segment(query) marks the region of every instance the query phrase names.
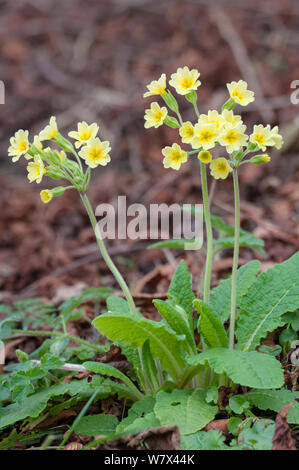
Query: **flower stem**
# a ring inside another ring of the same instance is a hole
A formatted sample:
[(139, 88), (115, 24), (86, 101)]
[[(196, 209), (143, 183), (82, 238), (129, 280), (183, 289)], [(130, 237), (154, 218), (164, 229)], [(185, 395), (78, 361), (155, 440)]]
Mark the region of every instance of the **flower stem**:
[(130, 310), (132, 314), (137, 314), (135, 304), (133, 298), (127, 285), (124, 279), (119, 271), (113, 262), (108, 253), (103, 240), (98, 226), (97, 221), (90, 203), (88, 199), (86, 194), (81, 194), (81, 198), (89, 216), (92, 226), (94, 230), (97, 242), (101, 253), (107, 265), (112, 273), (119, 284), (126, 298), (129, 305)]
[(202, 162), (200, 162), (201, 176), (202, 193), (204, 209), (204, 215), (206, 231), (207, 245), (207, 249), (205, 269), (204, 280), (203, 298), (204, 302), (208, 303), (209, 301), (210, 290), (211, 274), (213, 255), (213, 237), (210, 212), (207, 182), (206, 165)]
[(230, 325), (229, 332), (229, 348), (232, 349), (234, 348), (234, 335), (235, 331), (236, 309), (237, 285), (237, 274), (239, 254), (239, 248), (240, 226), (240, 198), (238, 176), (236, 167), (233, 171), (234, 192), (235, 208), (235, 219), (234, 242), (234, 254), (233, 259), (232, 278), (231, 301)]

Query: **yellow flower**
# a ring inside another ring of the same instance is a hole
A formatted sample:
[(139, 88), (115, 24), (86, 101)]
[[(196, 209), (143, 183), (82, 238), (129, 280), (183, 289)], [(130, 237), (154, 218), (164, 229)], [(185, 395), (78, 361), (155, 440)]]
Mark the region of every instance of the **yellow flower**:
[(229, 173), (233, 171), (227, 161), (224, 157), (221, 157), (214, 160), (210, 163), (210, 167), (211, 175), (216, 179), (226, 179)]
[(33, 144), (37, 149), (41, 151), (43, 150), (43, 146), (39, 138), (39, 136), (35, 135), (37, 136), (34, 136)]
[(162, 74), (160, 78), (157, 80), (152, 81), (147, 87), (149, 91), (148, 91), (145, 93), (144, 93), (143, 97), (147, 97), (157, 95), (162, 95), (165, 93), (166, 89), (166, 74)]
[(188, 158), (188, 156), (187, 152), (183, 151), (179, 145), (175, 143), (171, 146), (173, 147), (168, 146), (162, 149), (162, 154), (164, 155), (163, 164), (165, 168), (172, 168), (176, 170), (180, 169), (181, 164), (186, 162)]
[(254, 92), (246, 89), (248, 85), (244, 80), (240, 80), (237, 82), (234, 81), (228, 84), (227, 85), (228, 90), (231, 98), (234, 102), (243, 106), (247, 106), (249, 103), (254, 101)]
[(216, 128), (218, 129), (222, 128), (224, 121), (224, 119), (222, 115), (217, 112), (219, 111), (215, 110), (209, 110), (207, 115), (203, 114), (201, 114), (199, 119), (198, 121), (199, 123), (208, 124), (216, 124)]
[(110, 143), (107, 141), (102, 141), (98, 138), (91, 138), (87, 143), (81, 150), (79, 154), (85, 161), (86, 164), (92, 168), (94, 168), (100, 165), (105, 166), (109, 163), (111, 159), (109, 155), (109, 151), (111, 150)]
[(98, 132), (99, 128), (99, 126), (95, 123), (91, 123), (93, 124), (89, 125), (84, 121), (77, 123), (77, 131), (72, 131), (67, 134), (72, 138), (76, 140), (75, 145), (76, 148), (78, 148), (92, 138), (95, 138)]
[(39, 137), (40, 141), (46, 140), (50, 140), (58, 136), (58, 130), (56, 121), (56, 117), (52, 116), (50, 119), (49, 125), (48, 125), (39, 133)]
[(233, 111), (225, 109), (226, 110), (223, 110), (221, 114), (223, 119), (223, 125), (230, 124), (233, 126), (235, 126), (239, 123), (241, 122), (242, 124), (242, 119), (240, 115), (234, 115)]
[(27, 176), (30, 182), (36, 181), (36, 183), (40, 183), (44, 174), (46, 173), (46, 169), (45, 168), (42, 160), (40, 156), (36, 155), (33, 162), (29, 162), (27, 166), (28, 175)]
[(271, 157), (269, 155), (265, 154), (261, 155), (261, 157), (262, 161), (266, 163), (270, 161), (271, 161)]
[(282, 147), (283, 143), (283, 139), (281, 135), (279, 134), (278, 133), (278, 126), (275, 126), (271, 131), (271, 144), (269, 143), (266, 145), (277, 147), (275, 148), (279, 149)]
[(263, 151), (265, 151), (267, 146), (271, 146), (275, 144), (272, 140), (273, 137), (271, 133), (270, 125), (264, 126), (261, 124), (259, 125), (254, 125), (253, 132), (250, 136), (250, 142), (251, 142), (258, 145)]
[(57, 150), (56, 149), (56, 153), (57, 153), (61, 163), (63, 163), (65, 161), (66, 157), (66, 153), (62, 150), (61, 151)]
[(53, 196), (52, 191), (50, 190), (42, 190), (40, 193), (41, 201), (46, 204), (50, 202), (52, 200)]
[(145, 128), (149, 128), (153, 127), (157, 128), (163, 124), (164, 120), (167, 115), (167, 108), (162, 106), (162, 109), (156, 101), (151, 104), (151, 108), (146, 110), (144, 118), (145, 118), (145, 122), (144, 126)]
[(191, 142), (194, 137), (194, 128), (191, 122), (189, 121), (186, 122), (185, 121), (179, 130), (179, 133), (182, 139), (182, 142), (187, 144), (191, 143)]
[(220, 134), (219, 139), (219, 143), (223, 146), (225, 146), (228, 153), (231, 153), (240, 149), (240, 147), (245, 146), (248, 138), (249, 137), (245, 134), (246, 126), (239, 122), (237, 125), (233, 126), (229, 124), (226, 125)]
[(175, 88), (176, 92), (181, 95), (185, 95), (189, 93), (193, 90), (197, 90), (201, 83), (198, 79), (201, 74), (195, 69), (190, 70), (186, 65), (185, 67), (177, 69), (177, 72), (171, 75), (171, 79), (169, 82), (170, 85)]
[(195, 135), (191, 143), (193, 149), (202, 147), (204, 150), (208, 150), (214, 147), (217, 139), (218, 139), (219, 132), (215, 123), (209, 124), (205, 124), (199, 121), (194, 127), (194, 131)]
[(14, 136), (10, 138), (10, 145), (8, 149), (8, 155), (13, 157), (12, 160), (14, 162), (18, 161), (21, 156), (26, 153), (29, 149), (29, 144), (28, 137), (29, 133), (27, 129), (25, 131), (21, 129), (16, 132)]
[(198, 159), (202, 162), (206, 164), (210, 163), (211, 159), (212, 161), (212, 156), (210, 152), (208, 151), (202, 151), (198, 153)]

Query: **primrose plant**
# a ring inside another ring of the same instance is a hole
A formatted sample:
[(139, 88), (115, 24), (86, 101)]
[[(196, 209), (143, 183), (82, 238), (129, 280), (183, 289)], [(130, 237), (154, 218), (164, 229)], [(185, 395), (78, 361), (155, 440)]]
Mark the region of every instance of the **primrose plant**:
[[(113, 343), (119, 345), (133, 367), (129, 377), (109, 365), (90, 361), (83, 364), (88, 370), (120, 379), (130, 392), (129, 397), (136, 402), (147, 396), (159, 396), (159, 422), (166, 425), (170, 410), (165, 405), (170, 396), (175, 402), (194, 403), (194, 407), (200, 407), (201, 418), (198, 430), (214, 418), (217, 410), (207, 404), (207, 391), (222, 385), (230, 386), (234, 390), (239, 385), (260, 389), (273, 389), (282, 387), (284, 382), (282, 366), (272, 353), (256, 351), (267, 334), (289, 322), (288, 315), (299, 308), (299, 257), (298, 253), (285, 262), (258, 276), (260, 261), (254, 260), (238, 269), (240, 237), (240, 201), (238, 177), (239, 167), (247, 163), (261, 164), (271, 160), (265, 152), (267, 147), (281, 147), (282, 140), (277, 127), (255, 125), (251, 134), (247, 135), (241, 116), (234, 114), (233, 109), (238, 104), (245, 106), (254, 100), (254, 94), (242, 80), (227, 85), (230, 96), (220, 111), (213, 110), (201, 115), (197, 103), (197, 90), (200, 85), (199, 72), (183, 67), (172, 75), (169, 84), (194, 107), (195, 122), (184, 122), (176, 99), (168, 88), (165, 74), (148, 85), (145, 97), (159, 95), (167, 105), (162, 107), (155, 101), (145, 113), (145, 128), (158, 127), (164, 124), (178, 129), (182, 143), (189, 145), (190, 150), (185, 150), (176, 142), (162, 150), (164, 167), (177, 170), (193, 156), (197, 157), (200, 164), (201, 183), (207, 246), (202, 297), (193, 293), (191, 276), (184, 261), (180, 262), (169, 287), (167, 300), (155, 299), (153, 303), (162, 317), (161, 322), (145, 318), (137, 308), (126, 282), (107, 252), (93, 211), (86, 194), (91, 179), (91, 170), (99, 165), (105, 166), (110, 160), (110, 143), (97, 137), (98, 124), (78, 123), (78, 129), (69, 133), (75, 144), (59, 133), (55, 117), (51, 117), (49, 125), (29, 142), (28, 131), (20, 130), (11, 139), (9, 153), (15, 162), (23, 155), (28, 161), (28, 179), (40, 183), (45, 175), (55, 180), (66, 180), (67, 185), (41, 191), (41, 199), (45, 204), (70, 189), (77, 189), (87, 211), (103, 257), (121, 288), (125, 298), (111, 296), (107, 298), (107, 310), (93, 320), (93, 325)], [(210, 290), (212, 263), (214, 254), (212, 224), (220, 224), (222, 231), (225, 225), (210, 214), (207, 169), (209, 165), (212, 178), (225, 179), (232, 173), (235, 199), (235, 226), (231, 234), (234, 240), (234, 258), (231, 278), (224, 280), (214, 289)], [(224, 155), (214, 159), (210, 151), (219, 145)], [(43, 147), (44, 141), (49, 141), (57, 147)], [(169, 410), (162, 420), (163, 409)]]

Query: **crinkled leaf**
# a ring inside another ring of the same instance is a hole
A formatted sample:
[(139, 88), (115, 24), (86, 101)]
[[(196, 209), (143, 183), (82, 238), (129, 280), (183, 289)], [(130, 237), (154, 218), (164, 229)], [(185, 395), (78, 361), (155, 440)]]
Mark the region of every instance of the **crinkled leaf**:
[(161, 322), (156, 322), (142, 317), (138, 315), (134, 316), (124, 313), (109, 313), (97, 317), (93, 322), (94, 326), (103, 334), (113, 341), (120, 341), (124, 343), (136, 348), (141, 348), (146, 340), (149, 340), (152, 354), (154, 358), (160, 359), (162, 365), (169, 373), (173, 378), (177, 379), (181, 371), (185, 364), (182, 353), (182, 344), (184, 337), (177, 336), (174, 332)]
[(202, 335), (206, 345), (210, 348), (224, 347), (228, 347), (228, 340), (226, 332), (219, 318), (213, 310), (206, 304), (200, 300), (196, 299), (193, 304), (197, 310), (200, 315), (198, 323), (198, 332)]
[(220, 431), (214, 430), (208, 431), (200, 431), (194, 434), (186, 435), (181, 436), (181, 446), (183, 450), (228, 450), (229, 448), (225, 443), (225, 437)]
[(184, 334), (186, 337), (186, 344), (187, 350), (191, 353), (196, 351), (196, 347), (194, 337), (193, 330), (190, 329), (190, 322), (187, 314), (183, 308), (177, 305), (173, 305), (168, 301), (164, 301), (156, 298), (153, 302), (158, 311), (168, 324), (176, 333), (180, 335)]
[[(49, 400), (53, 397), (67, 394), (71, 396), (81, 393), (87, 394), (95, 390), (93, 385), (84, 380), (79, 381), (77, 380), (68, 384), (66, 383), (61, 383), (41, 390), (36, 393), (25, 398), (22, 402), (22, 407), (18, 404), (14, 403), (0, 409), (0, 429), (15, 423), (28, 417), (38, 417), (47, 406)], [(109, 389), (102, 387), (103, 388), (98, 387), (99, 394), (104, 398), (108, 396), (110, 393)]]
[(156, 403), (154, 407), (154, 413), (162, 425), (176, 425), (179, 427), (181, 435), (191, 434), (196, 432), (203, 428), (208, 423), (213, 420), (218, 410), (217, 407), (209, 405), (202, 399), (202, 395), (200, 390), (181, 390), (177, 389), (170, 393), (162, 391), (158, 392), (156, 396)]
[(83, 365), (86, 369), (99, 374), (117, 378), (119, 379), (135, 394), (137, 399), (143, 396), (141, 394), (131, 380), (124, 374), (120, 371), (114, 367), (104, 363), (89, 361), (83, 363)]
[[(228, 318), (230, 314), (231, 298), (231, 277), (228, 279), (222, 280), (218, 286), (212, 289), (210, 297), (209, 305), (217, 314), (220, 318), (222, 322), (225, 322)], [(237, 270), (237, 306), (239, 306), (242, 298), (247, 292), (256, 279), (256, 276), (260, 268), (261, 262), (254, 260), (241, 267)]]
[(299, 392), (293, 392), (287, 389), (283, 389), (279, 390), (251, 390), (247, 396), (249, 401), (251, 405), (255, 406), (261, 410), (272, 410), (278, 412), (286, 405), (292, 403), (297, 398), (299, 398)]
[(267, 389), (270, 388), (278, 388), (282, 386), (284, 382), (284, 378), (280, 363), (274, 358), (266, 354), (259, 353), (255, 351), (247, 352), (222, 348), (211, 348), (196, 356), (188, 356), (188, 362), (190, 365), (207, 364), (218, 374), (225, 372), (234, 383), (255, 388)]
[(192, 290), (192, 277), (184, 261), (182, 259), (177, 267), (168, 290), (168, 298), (176, 304), (183, 308), (187, 314), (189, 319), (190, 325), (192, 325), (192, 312), (193, 306), (192, 304), (195, 296)]
[(298, 252), (286, 261), (262, 273), (252, 285), (246, 295), (241, 299), (241, 312), (237, 327), (236, 334), (238, 341), (238, 348), (244, 351), (253, 350), (268, 333), (273, 331), (284, 324), (282, 316), (284, 313), (294, 311), (299, 308), (299, 252)]
[(78, 434), (89, 436), (95, 436), (105, 434), (113, 433), (115, 430), (118, 423), (117, 419), (114, 415), (108, 414), (99, 414), (95, 415), (84, 416), (75, 427), (74, 431)]

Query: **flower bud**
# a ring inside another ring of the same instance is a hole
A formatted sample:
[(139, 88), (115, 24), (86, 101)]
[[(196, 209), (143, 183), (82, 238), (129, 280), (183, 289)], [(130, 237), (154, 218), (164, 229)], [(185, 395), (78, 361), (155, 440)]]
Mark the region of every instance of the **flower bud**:
[(271, 159), (269, 155), (265, 154), (259, 154), (261, 155), (256, 155), (252, 157), (249, 161), (255, 164), (259, 164), (268, 163)]

